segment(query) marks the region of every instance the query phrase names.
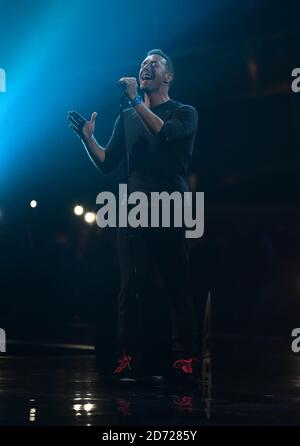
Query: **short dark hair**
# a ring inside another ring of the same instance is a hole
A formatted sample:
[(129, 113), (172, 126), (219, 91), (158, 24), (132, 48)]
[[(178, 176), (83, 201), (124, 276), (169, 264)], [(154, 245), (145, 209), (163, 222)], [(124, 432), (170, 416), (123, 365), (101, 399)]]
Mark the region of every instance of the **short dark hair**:
[(175, 71), (173, 62), (171, 58), (160, 49), (153, 49), (147, 52), (146, 57), (155, 54), (160, 56), (166, 60), (166, 65), (168, 72), (172, 73), (174, 79), (175, 73)]

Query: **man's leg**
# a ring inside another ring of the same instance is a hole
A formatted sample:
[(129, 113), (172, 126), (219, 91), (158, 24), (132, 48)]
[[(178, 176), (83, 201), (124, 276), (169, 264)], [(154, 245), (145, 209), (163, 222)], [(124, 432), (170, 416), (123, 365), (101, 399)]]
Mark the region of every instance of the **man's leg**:
[(145, 313), (149, 299), (153, 294), (153, 260), (145, 238), (145, 233), (142, 231), (120, 232), (118, 236), (118, 249), (121, 280), (121, 286), (118, 298), (118, 336), (120, 348), (124, 351), (136, 351), (140, 349), (140, 345), (143, 339), (141, 338), (144, 332), (143, 317)]
[(124, 351), (133, 356), (138, 369), (143, 374), (149, 375), (162, 373), (160, 366), (166, 358), (168, 346), (170, 345), (168, 334), (170, 325), (167, 302), (161, 291), (161, 275), (158, 268), (157, 258), (158, 257), (161, 239), (154, 237), (147, 231), (140, 230), (132, 232), (135, 236), (120, 232), (118, 241), (121, 278), (121, 287), (119, 295), (118, 316), (118, 336), (121, 355)]
[(158, 239), (159, 247), (158, 252), (159, 254), (157, 258), (166, 290), (167, 290), (169, 306), (172, 319), (173, 353), (175, 357), (188, 358), (195, 357), (197, 350), (196, 345), (195, 324), (190, 279), (188, 246), (182, 229), (178, 228), (171, 228), (160, 232)]
[(119, 231), (118, 236), (118, 251), (120, 270), (120, 289), (118, 297), (118, 346), (121, 354), (123, 352), (131, 353), (137, 349), (136, 340), (137, 336), (134, 336), (134, 329), (137, 325), (137, 309), (135, 299), (135, 293), (133, 275), (134, 271), (133, 256), (133, 243), (132, 236), (126, 231)]

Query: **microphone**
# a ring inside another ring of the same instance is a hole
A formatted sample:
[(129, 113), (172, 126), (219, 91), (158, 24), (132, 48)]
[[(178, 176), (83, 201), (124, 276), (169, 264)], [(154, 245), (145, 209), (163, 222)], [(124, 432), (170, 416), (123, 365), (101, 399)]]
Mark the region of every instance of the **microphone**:
[(123, 81), (119, 81), (115, 82), (115, 85), (120, 88), (124, 90), (124, 92), (127, 88), (127, 86), (125, 82)]

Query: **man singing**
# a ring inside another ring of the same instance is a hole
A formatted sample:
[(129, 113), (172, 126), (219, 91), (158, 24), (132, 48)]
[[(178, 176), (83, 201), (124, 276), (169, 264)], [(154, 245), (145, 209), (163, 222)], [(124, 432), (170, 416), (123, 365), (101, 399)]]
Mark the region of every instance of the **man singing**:
[[(174, 78), (174, 70), (172, 60), (158, 48), (148, 52), (140, 67), (139, 74), (139, 85), (143, 95), (143, 99), (138, 93), (138, 83), (135, 77), (123, 77), (118, 81), (124, 85), (130, 106), (124, 110), (123, 119), (119, 116), (116, 121), (112, 135), (106, 147), (102, 147), (96, 140), (94, 135), (97, 112), (93, 112), (89, 122), (76, 112), (69, 112), (70, 125), (80, 137), (91, 159), (101, 172), (109, 173), (115, 170), (126, 156), (128, 160), (128, 192), (141, 191), (148, 195), (152, 192), (188, 192), (186, 176), (193, 149), (198, 120), (197, 111), (193, 107), (170, 99), (169, 94), (170, 85)], [(195, 343), (193, 313), (189, 288), (189, 269), (187, 244), (184, 234), (184, 228), (140, 228), (128, 230), (119, 228), (118, 240), (121, 281), (118, 309), (118, 336), (121, 355), (114, 373), (114, 377), (135, 377), (138, 371), (139, 357), (138, 339), (144, 331), (142, 343), (153, 343), (151, 353), (151, 363), (155, 362), (155, 354), (157, 343), (155, 339), (156, 317), (161, 320), (163, 314), (162, 326), (170, 326), (173, 347), (170, 359), (169, 377), (193, 381), (197, 349)], [(153, 288), (153, 283), (164, 290), (159, 300)]]

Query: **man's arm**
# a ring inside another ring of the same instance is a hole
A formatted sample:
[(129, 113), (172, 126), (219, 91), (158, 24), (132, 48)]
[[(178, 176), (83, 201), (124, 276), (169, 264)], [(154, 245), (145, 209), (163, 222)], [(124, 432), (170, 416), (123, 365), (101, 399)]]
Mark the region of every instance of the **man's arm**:
[(162, 141), (169, 142), (184, 138), (196, 131), (198, 123), (198, 115), (196, 109), (193, 107), (188, 105), (184, 105), (176, 110), (174, 110), (172, 118), (168, 119), (164, 121), (148, 109), (145, 105), (142, 103), (134, 107), (137, 113), (154, 135)]
[[(198, 120), (197, 110), (190, 106), (184, 105), (174, 112), (174, 120), (173, 118), (164, 122), (161, 118), (154, 113), (143, 102), (135, 106), (135, 110), (143, 123), (150, 133), (160, 138), (165, 142), (183, 138), (196, 131)], [(126, 93), (130, 100), (133, 100), (137, 94), (137, 83), (136, 78), (122, 78), (119, 80), (126, 83)]]
[(134, 107), (138, 115), (144, 124), (147, 128), (152, 134), (157, 135), (160, 131), (164, 124), (164, 121), (155, 114), (146, 106), (144, 102), (142, 102), (142, 103)]
[(97, 168), (100, 168), (100, 166), (105, 160), (105, 150), (97, 141), (93, 135), (90, 139), (82, 139), (82, 142), (88, 154), (88, 155), (93, 163)]
[[(146, 106), (144, 102), (135, 107), (141, 120), (150, 133), (155, 135), (160, 131), (164, 123), (162, 119), (161, 119), (156, 115)], [(136, 78), (132, 77), (125, 77), (120, 79), (120, 82), (126, 82), (126, 93), (129, 99), (133, 100), (137, 94), (138, 88), (137, 82)]]

